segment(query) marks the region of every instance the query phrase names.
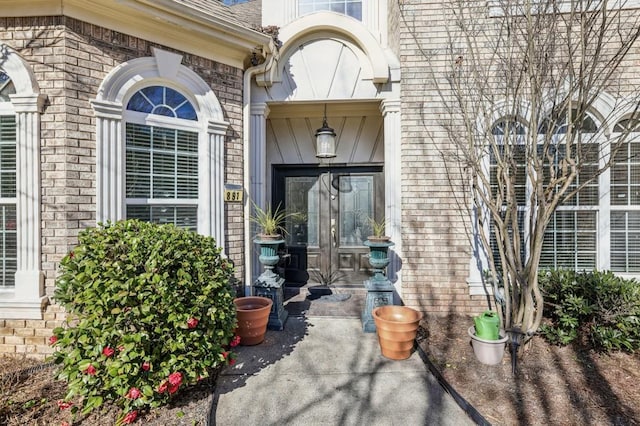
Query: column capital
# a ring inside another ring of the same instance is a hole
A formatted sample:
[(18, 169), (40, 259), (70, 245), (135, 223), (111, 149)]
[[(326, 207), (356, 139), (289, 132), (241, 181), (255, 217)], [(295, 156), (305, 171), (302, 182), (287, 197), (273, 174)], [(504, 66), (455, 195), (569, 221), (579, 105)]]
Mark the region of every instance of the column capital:
[(207, 132), (211, 134), (222, 135), (222, 136), (226, 135), (227, 130), (229, 126), (228, 122), (221, 121), (223, 122), (217, 121), (209, 121), (207, 124)]
[(383, 116), (384, 116), (388, 113), (396, 113), (400, 112), (400, 109), (401, 103), (400, 99), (383, 99), (380, 105), (380, 110)]
[(270, 109), (267, 103), (252, 103), (250, 106), (250, 114), (253, 115), (260, 115), (265, 117), (265, 118), (269, 115)]
[(90, 102), (94, 109), (97, 118), (118, 120), (122, 119), (123, 114), (122, 110), (123, 106), (120, 102), (113, 102), (95, 99), (90, 101)]
[(11, 102), (14, 108), (17, 113), (42, 113), (44, 109), (44, 105), (47, 98), (47, 94), (12, 94), (8, 96), (10, 96)]

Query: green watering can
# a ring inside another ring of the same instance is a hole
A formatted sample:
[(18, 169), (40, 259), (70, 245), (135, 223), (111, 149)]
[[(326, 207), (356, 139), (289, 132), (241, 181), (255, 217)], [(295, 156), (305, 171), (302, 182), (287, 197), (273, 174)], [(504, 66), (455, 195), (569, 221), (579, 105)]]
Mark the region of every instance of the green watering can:
[(476, 336), (482, 339), (489, 340), (499, 340), (499, 330), (500, 320), (496, 311), (488, 310), (478, 316), (474, 317), (475, 328), (476, 332)]

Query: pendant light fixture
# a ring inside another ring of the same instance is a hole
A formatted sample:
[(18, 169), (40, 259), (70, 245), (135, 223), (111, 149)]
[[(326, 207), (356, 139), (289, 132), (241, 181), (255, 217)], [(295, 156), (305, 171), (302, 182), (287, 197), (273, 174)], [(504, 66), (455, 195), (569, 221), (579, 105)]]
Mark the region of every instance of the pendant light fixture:
[(317, 130), (315, 135), (316, 137), (316, 158), (331, 158), (336, 157), (336, 139), (335, 141), (336, 134), (333, 128), (329, 127), (327, 123), (326, 110), (326, 103), (324, 106), (324, 113), (322, 127)]

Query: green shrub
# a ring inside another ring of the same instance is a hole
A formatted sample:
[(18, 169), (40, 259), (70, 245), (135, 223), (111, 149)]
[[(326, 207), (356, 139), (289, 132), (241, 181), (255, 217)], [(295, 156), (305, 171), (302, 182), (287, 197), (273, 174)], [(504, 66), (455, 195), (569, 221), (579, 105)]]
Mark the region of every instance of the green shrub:
[(218, 367), (233, 362), (234, 355), (228, 348), (238, 343), (233, 334), (236, 320), (230, 281), (233, 271), (231, 263), (222, 256), (213, 239), (170, 225), (158, 225), (130, 219), (85, 230), (79, 236), (79, 245), (62, 260), (53, 298), (68, 311), (67, 327), (55, 329), (51, 341), (57, 351), (51, 357), (61, 367), (58, 378), (68, 382), (68, 392), (62, 405), (78, 399), (72, 410), (86, 414), (109, 400), (123, 408), (120, 422), (131, 423), (139, 411), (165, 404), (180, 387), (192, 384), (210, 376)]
[(550, 342), (565, 345), (580, 337), (592, 344), (595, 349), (604, 351), (621, 350), (634, 351), (640, 348), (640, 283), (634, 280), (624, 279), (616, 276), (611, 272), (576, 272), (568, 270), (542, 271), (539, 276), (540, 286), (545, 298), (544, 316), (550, 321), (541, 326), (541, 332)]

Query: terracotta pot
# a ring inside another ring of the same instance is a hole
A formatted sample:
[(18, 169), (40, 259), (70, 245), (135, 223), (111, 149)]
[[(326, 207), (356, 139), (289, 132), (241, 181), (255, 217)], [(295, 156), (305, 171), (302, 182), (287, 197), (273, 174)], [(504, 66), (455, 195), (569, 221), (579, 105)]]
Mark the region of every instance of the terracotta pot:
[(262, 342), (265, 336), (270, 312), (273, 304), (272, 300), (266, 297), (254, 296), (235, 298), (234, 303), (236, 307), (237, 321), (237, 326), (236, 333), (241, 337), (240, 344), (246, 346), (256, 345)]
[(489, 340), (478, 337), (475, 333), (475, 325), (468, 328), (468, 333), (471, 338), (471, 341), (474, 353), (479, 362), (488, 365), (496, 365), (500, 363), (504, 355), (504, 350), (508, 337), (504, 331), (500, 329), (500, 338), (497, 340)]
[(398, 360), (407, 359), (411, 354), (419, 323), (423, 316), (421, 312), (405, 306), (386, 305), (375, 308), (372, 312), (381, 349), (382, 355), (389, 359)]

